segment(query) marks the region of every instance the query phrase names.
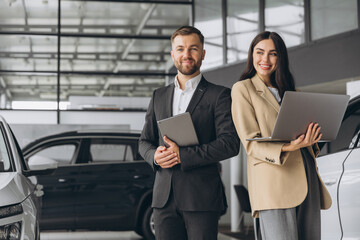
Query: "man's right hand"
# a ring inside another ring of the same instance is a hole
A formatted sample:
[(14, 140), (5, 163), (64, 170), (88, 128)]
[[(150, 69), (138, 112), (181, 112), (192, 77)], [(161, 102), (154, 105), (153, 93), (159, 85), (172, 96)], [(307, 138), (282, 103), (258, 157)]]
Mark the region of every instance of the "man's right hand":
[(155, 154), (154, 155), (154, 159), (155, 163), (159, 165), (162, 168), (170, 168), (178, 164), (179, 164), (179, 158), (175, 152), (170, 150), (163, 146), (159, 146), (156, 150)]

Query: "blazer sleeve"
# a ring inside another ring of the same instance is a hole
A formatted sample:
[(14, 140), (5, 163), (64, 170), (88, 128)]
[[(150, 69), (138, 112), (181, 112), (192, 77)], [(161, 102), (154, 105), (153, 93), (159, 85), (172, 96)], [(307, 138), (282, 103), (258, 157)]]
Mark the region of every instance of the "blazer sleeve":
[(145, 118), (145, 124), (142, 131), (139, 141), (139, 152), (140, 154), (149, 165), (155, 170), (159, 167), (154, 162), (154, 155), (159, 143), (159, 138), (157, 125), (154, 110), (154, 104), (155, 92), (154, 90)]
[[(220, 161), (234, 156), (238, 154), (239, 150), (240, 141), (237, 135), (231, 116), (231, 102), (230, 89), (224, 88), (215, 99), (214, 116), (215, 129), (216, 133), (216, 139), (207, 143), (189, 147), (180, 147), (180, 153), (181, 169), (184, 171), (203, 166), (216, 163)], [(206, 117), (213, 117), (211, 116), (203, 116)]]
[(245, 84), (241, 84), (241, 81), (233, 86), (231, 94), (232, 100), (232, 115), (233, 119), (237, 132), (246, 151), (247, 155), (252, 157), (258, 160), (267, 162), (273, 164), (280, 165), (284, 164), (288, 157), (290, 153), (288, 152), (282, 152), (281, 149), (285, 143), (270, 142), (266, 142), (248, 141), (245, 139), (253, 138), (261, 135), (260, 129), (253, 104), (251, 100), (250, 94)]

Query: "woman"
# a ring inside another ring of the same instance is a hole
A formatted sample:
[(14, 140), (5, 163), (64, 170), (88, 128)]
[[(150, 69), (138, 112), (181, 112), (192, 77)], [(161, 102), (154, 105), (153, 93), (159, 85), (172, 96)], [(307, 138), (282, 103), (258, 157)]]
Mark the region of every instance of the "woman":
[(253, 217), (259, 217), (261, 235), (263, 240), (290, 240), (297, 239), (315, 240), (320, 239), (321, 228), (320, 223), (320, 209), (328, 209), (331, 205), (331, 198), (317, 172), (315, 157), (320, 152), (317, 143), (321, 139), (320, 126), (315, 123), (310, 123), (305, 133), (289, 143), (281, 142), (268, 142), (246, 141), (246, 139), (260, 136), (265, 137), (271, 135), (285, 91), (295, 91), (294, 80), (290, 72), (286, 47), (281, 37), (276, 32), (264, 32), (257, 35), (252, 42), (249, 49), (247, 65), (239, 80), (232, 88), (232, 116), (239, 136), (246, 150), (247, 156), (248, 181), (249, 193)]

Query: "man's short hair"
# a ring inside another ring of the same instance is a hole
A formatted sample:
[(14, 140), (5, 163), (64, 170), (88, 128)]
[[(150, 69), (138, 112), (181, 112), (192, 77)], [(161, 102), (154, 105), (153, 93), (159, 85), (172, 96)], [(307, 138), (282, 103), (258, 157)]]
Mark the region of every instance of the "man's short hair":
[(202, 45), (204, 45), (204, 37), (201, 32), (197, 28), (190, 26), (183, 26), (179, 28), (172, 34), (171, 39), (172, 44), (174, 40), (178, 35), (184, 36), (185, 35), (197, 34), (199, 38)]

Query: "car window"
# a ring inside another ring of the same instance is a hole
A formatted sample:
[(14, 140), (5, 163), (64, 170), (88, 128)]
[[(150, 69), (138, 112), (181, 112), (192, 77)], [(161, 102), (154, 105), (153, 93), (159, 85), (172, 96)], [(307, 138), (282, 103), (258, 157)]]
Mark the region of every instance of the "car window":
[(134, 160), (132, 147), (131, 144), (124, 143), (123, 141), (118, 141), (115, 139), (92, 139), (91, 141), (90, 148), (90, 152), (92, 159), (93, 162), (104, 162), (112, 161), (110, 162), (127, 161), (132, 161)]
[(62, 166), (70, 164), (75, 152), (76, 146), (75, 144), (60, 144), (62, 145), (57, 145), (51, 146), (40, 151), (33, 155), (29, 158), (29, 163), (38, 159), (43, 158), (50, 158), (58, 162), (58, 166)]
[(4, 135), (3, 129), (1, 127), (0, 147), (0, 172), (9, 171), (11, 167), (10, 160), (6, 144), (5, 140)]
[[(344, 121), (343, 122), (339, 130), (337, 137), (334, 141), (327, 143), (323, 147), (320, 155), (323, 155), (333, 153), (344, 150), (354, 147), (354, 145), (360, 130), (360, 108), (353, 113)], [(358, 142), (357, 145), (359, 145)]]

